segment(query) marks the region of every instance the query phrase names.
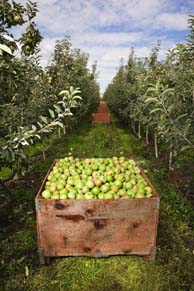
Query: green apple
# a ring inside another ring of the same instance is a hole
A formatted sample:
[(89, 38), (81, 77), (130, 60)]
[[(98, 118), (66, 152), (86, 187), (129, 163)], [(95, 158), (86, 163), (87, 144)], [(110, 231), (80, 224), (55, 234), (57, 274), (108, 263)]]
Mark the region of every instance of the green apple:
[(65, 188), (70, 191), (70, 190), (74, 187), (69, 184), (67, 184), (66, 183)]
[(45, 188), (48, 189), (50, 186), (51, 182), (49, 181), (48, 180), (45, 184)]
[(59, 199), (60, 197), (58, 193), (54, 193), (51, 198), (52, 199)]
[(84, 197), (86, 198), (84, 199), (93, 199), (93, 194), (90, 192), (86, 192), (88, 193), (85, 193)]
[(113, 181), (113, 176), (111, 175), (107, 175), (106, 178), (107, 181), (109, 182)]
[(102, 181), (99, 179), (98, 179), (94, 181), (95, 185), (98, 187), (100, 187), (102, 185)]
[(101, 191), (98, 195), (98, 199), (104, 199), (104, 193), (102, 192)]
[(92, 175), (92, 169), (90, 168), (86, 168), (85, 171), (86, 175), (88, 176)]
[(71, 199), (76, 199), (76, 193), (74, 191), (70, 190), (67, 195), (68, 198)]
[(79, 189), (82, 189), (84, 185), (83, 186), (83, 182), (79, 181), (76, 183), (75, 182), (75, 186)]
[(63, 189), (59, 191), (60, 195), (67, 195), (68, 191), (65, 187), (64, 189)]
[(145, 198), (144, 194), (140, 193), (136, 193), (135, 198)]
[(94, 195), (98, 195), (98, 194), (100, 191), (99, 187), (95, 186), (91, 191)]
[(105, 192), (104, 198), (107, 199), (113, 199), (113, 195), (112, 192), (107, 192), (106, 194)]
[(84, 195), (85, 194), (79, 193), (76, 195), (76, 199), (84, 200), (83, 199), (85, 198)]
[(50, 191), (48, 190), (44, 190), (42, 193), (42, 197), (46, 199), (47, 199), (51, 198), (51, 194), (52, 195)]
[(62, 182), (58, 182), (56, 186), (58, 190), (62, 190), (65, 186), (66, 185)]
[(60, 195), (60, 199), (67, 199), (68, 198), (67, 194), (63, 194), (59, 193)]
[(71, 185), (72, 187), (74, 185), (74, 181), (70, 176), (67, 180), (67, 184)]
[(102, 185), (100, 189), (102, 193), (103, 192), (104, 193), (108, 192), (110, 188), (109, 185), (105, 184), (103, 185)]
[(117, 193), (119, 190), (118, 186), (114, 185), (112, 187), (112, 191), (115, 193)]
[(103, 172), (106, 170), (106, 166), (104, 165), (100, 165), (99, 168), (100, 171)]
[(56, 183), (52, 182), (50, 185), (49, 189), (53, 194), (56, 190)]
[(95, 186), (93, 182), (92, 181), (88, 181), (87, 180), (86, 185), (89, 189), (91, 189)]
[(131, 198), (135, 198), (136, 194), (133, 190), (133, 189), (127, 191), (127, 196), (129, 196)]
[(99, 167), (98, 164), (93, 164), (92, 167), (93, 170), (96, 171), (97, 171)]
[(85, 193), (89, 192), (89, 187), (85, 186), (82, 188), (82, 192)]
[(113, 196), (114, 199), (119, 199), (120, 197), (121, 196), (117, 193), (114, 193)]
[(121, 188), (118, 192), (118, 193), (120, 197), (124, 197), (126, 195), (126, 191), (122, 189)]
[(148, 186), (144, 188), (147, 194), (151, 194), (152, 192), (152, 188)]
[(123, 187), (121, 186), (123, 185), (121, 181), (120, 180), (116, 180), (114, 184), (115, 184), (115, 187), (116, 185), (119, 189)]

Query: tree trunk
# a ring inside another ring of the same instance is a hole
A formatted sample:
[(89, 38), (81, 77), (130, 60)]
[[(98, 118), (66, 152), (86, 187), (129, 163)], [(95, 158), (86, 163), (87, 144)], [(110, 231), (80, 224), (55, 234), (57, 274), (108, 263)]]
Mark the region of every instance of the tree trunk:
[(60, 139), (61, 136), (61, 128), (59, 126), (58, 131), (58, 135)]
[(132, 129), (134, 134), (136, 135), (135, 124), (132, 120), (131, 123)]
[(24, 120), (23, 115), (23, 109), (21, 112), (20, 123), (22, 127), (23, 125), (23, 118)]
[(43, 160), (47, 159), (46, 158), (45, 151), (43, 148), (42, 154), (43, 156)]
[(155, 157), (158, 158), (158, 140), (157, 131), (155, 131), (154, 134), (154, 143), (155, 153)]
[(63, 129), (63, 133), (65, 136), (66, 133), (66, 129), (64, 124)]
[(169, 155), (169, 172), (174, 170), (173, 165), (173, 152), (174, 151), (170, 150)]
[(146, 144), (149, 145), (149, 130), (147, 126), (146, 129)]
[(141, 124), (142, 123), (138, 122), (138, 138), (141, 139)]

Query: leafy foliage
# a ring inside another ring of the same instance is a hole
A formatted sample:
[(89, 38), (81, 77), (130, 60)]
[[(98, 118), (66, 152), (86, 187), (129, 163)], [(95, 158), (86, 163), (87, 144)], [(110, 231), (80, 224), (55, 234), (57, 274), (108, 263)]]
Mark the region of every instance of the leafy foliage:
[(21, 164), (23, 160), (27, 159), (24, 150), (25, 146), (32, 145), (37, 139), (41, 140), (42, 136), (52, 133), (56, 127), (64, 128), (64, 120), (66, 116), (72, 116), (71, 109), (76, 107), (78, 105), (78, 101), (83, 99), (77, 95), (80, 91), (78, 87), (75, 91), (72, 86), (69, 91), (65, 89), (58, 94), (62, 96), (62, 100), (57, 102), (57, 104), (54, 104), (53, 109), (49, 109), (50, 118), (44, 116), (40, 116), (39, 121), (29, 127), (19, 127), (17, 131), (5, 136), (4, 144), (1, 147), (0, 156), (0, 160), (3, 165), (7, 163), (11, 164), (17, 162), (17, 164)]
[[(38, 11), (36, 2), (28, 1), (25, 6), (15, 2), (6, 0), (0, 4), (0, 94), (0, 146), (1, 150), (0, 161), (0, 167), (8, 166), (14, 170), (18, 169), (23, 170), (28, 164), (26, 153), (26, 146), (34, 144), (37, 140), (41, 140), (46, 137), (58, 127), (63, 127), (63, 133), (68, 128), (75, 126), (83, 117), (91, 113), (97, 107), (99, 100), (99, 87), (96, 81), (96, 66), (94, 65), (91, 72), (87, 67), (88, 63), (88, 55), (83, 52), (79, 49), (73, 49), (69, 38), (65, 37), (62, 41), (57, 41), (51, 63), (45, 69), (40, 65), (41, 59), (40, 51), (37, 46), (41, 39), (38, 29), (33, 20)], [(18, 46), (14, 38), (10, 33), (10, 29), (15, 26), (25, 25), (26, 27), (25, 31), (18, 40), (22, 48), (22, 54), (20, 58), (15, 57), (14, 53)], [(82, 92), (82, 97), (78, 96), (80, 91)], [(80, 90), (75, 90), (72, 88), (80, 88)]]
[[(34, 21), (33, 20), (36, 15), (38, 11), (36, 2), (28, 1), (25, 6), (21, 4), (14, 1), (5, 0), (0, 2), (0, 36), (4, 35), (3, 39), (1, 36), (1, 41), (3, 40), (3, 43), (0, 42), (1, 46), (1, 50), (5, 53), (10, 54), (14, 52), (18, 48), (17, 46), (10, 37), (11, 36), (10, 29), (15, 26), (21, 26), (26, 25), (25, 31), (18, 40), (21, 45), (22, 51), (25, 55), (33, 54), (37, 46), (40, 42), (42, 38), (38, 29)], [(2, 48), (3, 45), (3, 50)]]
[(160, 43), (153, 49), (149, 58), (141, 59), (136, 58), (132, 49), (127, 65), (121, 64), (119, 69), (111, 84), (110, 83), (105, 93), (105, 98), (112, 109), (121, 119), (129, 124), (136, 135), (141, 138), (144, 133), (147, 145), (153, 141), (155, 150), (155, 156), (158, 157), (159, 153), (158, 145), (169, 153), (169, 168), (172, 169), (172, 157), (190, 148), (194, 148), (194, 74), (193, 39), (194, 25), (193, 16), (191, 15), (188, 21), (189, 27), (191, 31), (185, 44), (177, 44), (175, 48), (169, 51), (165, 60), (160, 62), (158, 59), (158, 54), (160, 47)]

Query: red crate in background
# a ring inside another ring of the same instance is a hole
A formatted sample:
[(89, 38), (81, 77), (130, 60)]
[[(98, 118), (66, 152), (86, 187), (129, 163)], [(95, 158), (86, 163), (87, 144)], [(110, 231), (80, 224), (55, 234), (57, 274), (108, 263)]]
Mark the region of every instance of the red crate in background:
[(95, 124), (110, 124), (110, 114), (108, 113), (93, 113), (92, 116), (92, 123)]
[(105, 102), (103, 101), (101, 101), (98, 108), (97, 113), (108, 113), (108, 109)]
[(109, 114), (107, 106), (105, 102), (101, 100), (99, 106), (97, 110), (97, 112), (92, 114), (92, 123), (95, 124), (110, 124), (110, 114)]

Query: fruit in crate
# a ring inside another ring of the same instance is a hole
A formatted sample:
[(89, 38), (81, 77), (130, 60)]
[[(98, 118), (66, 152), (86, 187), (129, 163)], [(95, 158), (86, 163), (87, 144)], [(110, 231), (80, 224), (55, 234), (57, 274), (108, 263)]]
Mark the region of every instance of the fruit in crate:
[(58, 160), (49, 174), (45, 184), (45, 188), (42, 193), (42, 197), (46, 199), (100, 199), (147, 198), (151, 197), (153, 194), (153, 190), (141, 174), (141, 170), (133, 159), (128, 159), (124, 157), (102, 158), (82, 159), (70, 157)]

